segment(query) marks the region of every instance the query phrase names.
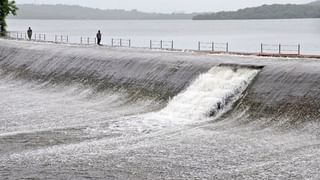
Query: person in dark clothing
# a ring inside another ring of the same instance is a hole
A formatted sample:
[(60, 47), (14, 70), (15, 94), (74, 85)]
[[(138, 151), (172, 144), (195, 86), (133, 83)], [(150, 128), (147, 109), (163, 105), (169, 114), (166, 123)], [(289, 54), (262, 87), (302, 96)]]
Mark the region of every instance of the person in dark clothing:
[(32, 36), (32, 30), (30, 26), (27, 31), (28, 39), (31, 40)]
[(221, 102), (218, 102), (217, 104), (217, 108), (219, 111), (222, 107), (222, 106)]
[(101, 45), (101, 38), (102, 36), (100, 31), (99, 29), (97, 35), (96, 33), (97, 43), (99, 45)]

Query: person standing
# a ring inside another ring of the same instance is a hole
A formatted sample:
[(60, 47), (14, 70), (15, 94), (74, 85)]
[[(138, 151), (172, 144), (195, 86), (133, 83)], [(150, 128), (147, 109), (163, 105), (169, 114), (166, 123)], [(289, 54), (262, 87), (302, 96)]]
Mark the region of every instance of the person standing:
[(32, 36), (32, 30), (30, 26), (27, 31), (28, 39), (31, 40)]
[(99, 45), (101, 45), (101, 40), (102, 36), (100, 31), (99, 29), (97, 35), (96, 33), (97, 43)]

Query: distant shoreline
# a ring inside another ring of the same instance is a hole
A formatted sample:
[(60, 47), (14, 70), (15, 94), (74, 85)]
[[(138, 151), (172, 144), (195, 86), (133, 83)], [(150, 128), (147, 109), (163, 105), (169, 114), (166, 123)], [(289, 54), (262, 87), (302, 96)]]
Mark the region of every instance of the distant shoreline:
[(320, 18), (296, 18), (278, 19), (225, 19), (207, 20), (202, 20), (184, 19), (27, 19), (23, 18), (19, 19), (15, 18), (8, 18), (8, 20), (46, 20), (53, 21), (57, 20), (76, 21), (192, 21), (196, 22), (207, 21), (261, 21), (280, 20), (315, 20), (319, 19), (320, 21)]
[(291, 4), (282, 4), (264, 5), (257, 7), (241, 9), (234, 11), (225, 11), (213, 13), (157, 13), (143, 12), (136, 10), (110, 9), (106, 10), (70, 5), (45, 5), (23, 4), (18, 5), (19, 10), (17, 16), (10, 16), (7, 18), (12, 19), (45, 20), (198, 20), (264, 20), (287, 19), (315, 19), (320, 18), (320, 1), (314, 1), (316, 2), (301, 5)]
[(250, 19), (295, 19), (316, 18), (320, 18), (320, 1), (316, 1), (311, 3), (301, 5), (293, 4), (280, 4), (264, 5), (256, 7), (241, 9), (234, 11), (225, 11), (213, 13), (208, 13), (196, 15), (193, 18), (193, 20), (223, 20)]

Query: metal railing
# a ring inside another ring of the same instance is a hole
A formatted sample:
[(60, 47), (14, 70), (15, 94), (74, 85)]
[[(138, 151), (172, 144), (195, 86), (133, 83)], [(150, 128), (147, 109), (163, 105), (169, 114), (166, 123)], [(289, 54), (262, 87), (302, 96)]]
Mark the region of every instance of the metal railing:
[(17, 31), (16, 38), (17, 39), (23, 39), (21, 40), (26, 39), (27, 39), (27, 34), (25, 33), (18, 33)]
[(85, 45), (96, 44), (97, 43), (97, 39), (96, 38), (84, 37), (80, 37), (80, 44), (87, 44)]
[(206, 51), (210, 51), (215, 52), (215, 51), (224, 52), (229, 52), (229, 45), (228, 41), (227, 43), (223, 43), (207, 42), (200, 42), (199, 40), (198, 45), (198, 51), (202, 51), (202, 50)]
[(4, 38), (9, 39), (13, 38), (11, 36), (12, 32), (7, 32), (6, 31), (5, 36)]
[(42, 33), (35, 34), (37, 33), (34, 34), (33, 34), (31, 39), (37, 41), (46, 41), (46, 34), (40, 34)]
[(174, 43), (173, 39), (172, 41), (167, 41), (159, 40), (161, 41), (155, 40), (150, 40), (150, 49), (174, 49)]
[[(27, 34), (28, 33), (20, 32), (7, 32), (6, 34), (6, 38), (20, 40), (29, 40), (29, 38)], [(30, 40), (39, 41), (46, 41), (46, 35), (41, 33), (37, 33), (32, 34), (32, 35)]]
[[(286, 44), (267, 44), (261, 43), (260, 48), (260, 54), (277, 55), (301, 55), (301, 44), (294, 45)], [(197, 51), (204, 51), (229, 53), (229, 43), (203, 42), (199, 41)], [(150, 49), (165, 49), (174, 50), (174, 41), (150, 40), (149, 45)], [(129, 39), (119, 39), (111, 38), (111, 46), (116, 47), (132, 47), (132, 41)], [(28, 40), (28, 34), (24, 32), (16, 32), (10, 31), (6, 33), (5, 38), (11, 39), (22, 40)], [(53, 42), (53, 41), (47, 39), (46, 34), (38, 33), (34, 33), (30, 40), (34, 41), (49, 42)], [(54, 35), (54, 42), (61, 43), (79, 43), (77, 42), (70, 42), (69, 36), (65, 35)], [(80, 44), (84, 45), (97, 44), (97, 39), (92, 37), (80, 37)], [(74, 36), (73, 40), (78, 37)], [(49, 38), (53, 38), (50, 35)]]
[(7, 32), (6, 34), (6, 38), (11, 39), (23, 40), (27, 39), (27, 34), (26, 33), (18, 32)]
[(285, 54), (301, 55), (301, 48), (300, 44), (296, 45), (278, 44), (265, 44), (261, 43), (261, 44), (260, 50), (261, 54), (268, 53)]
[(69, 36), (67, 35), (55, 35), (55, 39), (54, 42), (57, 43), (69, 43)]
[(116, 39), (112, 38), (111, 41), (111, 46), (114, 47), (131, 47), (131, 40), (129, 39), (123, 39), (119, 38), (121, 39)]

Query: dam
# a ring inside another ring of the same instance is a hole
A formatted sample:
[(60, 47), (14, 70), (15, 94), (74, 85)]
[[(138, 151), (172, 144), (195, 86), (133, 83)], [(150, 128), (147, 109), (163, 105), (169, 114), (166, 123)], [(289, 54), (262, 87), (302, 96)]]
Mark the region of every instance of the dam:
[(298, 58), (263, 57), (151, 50), (147, 49), (100, 47), (17, 41), (0, 39), (0, 177), (7, 179), (197, 179), (320, 179), (320, 61), (316, 59)]

